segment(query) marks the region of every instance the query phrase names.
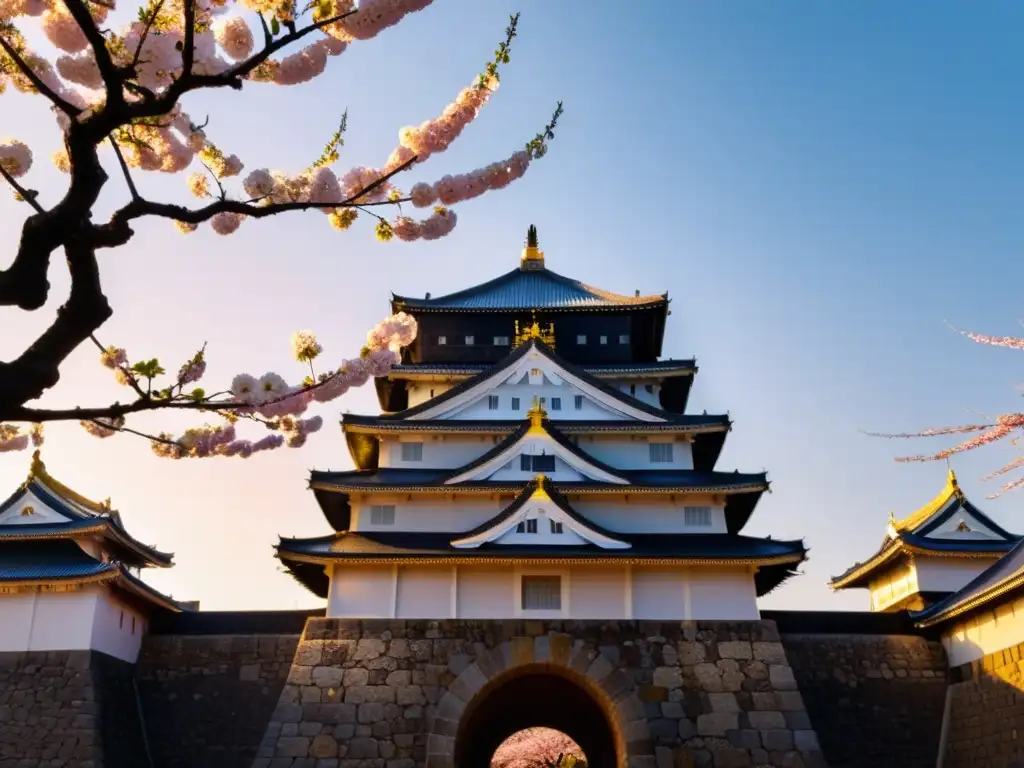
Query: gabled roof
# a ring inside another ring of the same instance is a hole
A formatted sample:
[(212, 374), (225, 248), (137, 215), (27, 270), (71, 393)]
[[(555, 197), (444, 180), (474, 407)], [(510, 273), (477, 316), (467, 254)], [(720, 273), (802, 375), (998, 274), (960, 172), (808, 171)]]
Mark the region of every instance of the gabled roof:
[[(538, 475), (523, 490), (512, 503), (496, 516), (470, 531), (454, 536), (450, 543), (456, 549), (475, 548), (495, 540), (517, 523), (527, 505), (536, 504), (555, 508), (565, 518), (561, 521), (582, 539), (603, 549), (628, 549), (631, 545), (620, 536), (580, 516), (544, 475)], [(556, 545), (546, 545), (558, 549), (564, 548)]]
[[(700, 470), (712, 470), (716, 464), (732, 422), (727, 415), (672, 415), (672, 421), (661, 423), (635, 422), (620, 420), (570, 420), (548, 419), (547, 424), (561, 435), (616, 435), (685, 434), (693, 437), (692, 449), (694, 468)], [(447, 419), (396, 421), (377, 416), (343, 414), (342, 429), (353, 461), (358, 469), (377, 469), (379, 460), (379, 438), (381, 434), (442, 434), (449, 435), (468, 434), (509, 436), (523, 425), (520, 420), (477, 420)]]
[(1024, 591), (1024, 539), (1006, 555), (958, 591), (923, 610), (911, 614), (918, 627), (929, 627), (955, 618), (992, 604), (999, 600)]
[[(891, 568), (895, 562), (906, 556), (963, 557), (989, 559), (999, 558), (1014, 547), (1021, 538), (1006, 531), (966, 499), (951, 468), (943, 490), (927, 504), (899, 521), (891, 517), (886, 536), (879, 550), (863, 563), (857, 563), (842, 574), (832, 579), (829, 585), (834, 589), (858, 588), (867, 586), (872, 576), (880, 570)], [(955, 531), (939, 531), (953, 520), (960, 521)]]
[(0, 541), (70, 538), (91, 535), (99, 535), (114, 547), (116, 556), (132, 567), (170, 567), (174, 555), (162, 552), (137, 540), (125, 530), (119, 513), (111, 508), (109, 499), (102, 503), (92, 502), (51, 477), (36, 450), (29, 474), (25, 482), (0, 505), (0, 515), (22, 503), (31, 494), (64, 519), (60, 522), (44, 522), (36, 523), (20, 521), (16, 524), (0, 524)]
[(578, 367), (558, 357), (552, 349), (540, 339), (534, 338), (516, 347), (504, 360), (479, 374), (463, 381), (439, 395), (425, 402), (398, 412), (386, 414), (380, 418), (387, 420), (398, 420), (431, 418), (438, 407), (474, 390), (486, 390), (489, 383), (504, 374), (534, 350), (563, 371), (568, 380), (597, 391), (627, 412), (645, 414), (650, 418), (641, 418), (645, 421), (671, 421), (675, 414), (647, 404), (612, 387)]
[(393, 295), (392, 302), (393, 311), (457, 311), (590, 310), (609, 310), (657, 308), (664, 309), (668, 303), (668, 295), (625, 296), (591, 286), (541, 267), (528, 269), (517, 268), (484, 283), (453, 293), (437, 297), (417, 298)]
[[(677, 360), (670, 359), (643, 363), (602, 364), (585, 364), (578, 366), (591, 376), (604, 379), (618, 379), (632, 377), (651, 377), (664, 378), (693, 375), (699, 370), (693, 358)], [(390, 379), (408, 379), (413, 380), (426, 377), (463, 378), (474, 376), (487, 370), (491, 366), (483, 364), (446, 363), (415, 363), (392, 366), (387, 376)]]
[(552, 448), (554, 455), (585, 476), (597, 481), (623, 485), (628, 485), (630, 481), (618, 470), (596, 459), (583, 451), (570, 440), (552, 427), (542, 408), (536, 406), (528, 412), (528, 419), (516, 431), (472, 462), (456, 470), (444, 483), (448, 485), (472, 481), (475, 473), (491, 464), (494, 472), (520, 452), (522, 444), (532, 439), (540, 438)]
[(20, 540), (3, 542), (0, 546), (0, 584), (22, 587), (48, 585), (57, 582), (63, 584), (81, 584), (100, 583), (162, 608), (176, 612), (184, 610), (183, 606), (146, 584), (130, 572), (125, 564), (115, 561), (101, 561), (91, 556), (71, 539), (52, 539)]
[(281, 539), (277, 547), (277, 556), (297, 580), (320, 597), (326, 597), (328, 585), (324, 565), (364, 564), (414, 564), (453, 565), (485, 562), (497, 564), (645, 565), (714, 566), (750, 565), (757, 568), (755, 584), (759, 596), (766, 594), (796, 573), (796, 569), (807, 557), (803, 541), (780, 541), (727, 534), (613, 534), (631, 546), (627, 549), (607, 550), (591, 544), (563, 547), (485, 544), (473, 549), (460, 549), (453, 547), (451, 532), (340, 532), (311, 539)]
[[(449, 493), (460, 494), (520, 493), (527, 485), (522, 481), (478, 481), (447, 485), (444, 481), (453, 475), (450, 469), (404, 469), (384, 467), (371, 471), (358, 470), (338, 472), (312, 471), (309, 483), (329, 523), (337, 530), (347, 530), (350, 517), (349, 495), (353, 492)], [(762, 494), (770, 487), (765, 473), (748, 474), (686, 470), (618, 470), (629, 481), (629, 485), (589, 482), (559, 482), (562, 494), (661, 494), (684, 493), (721, 494), (725, 497), (725, 515), (728, 533), (738, 533), (746, 524)]]

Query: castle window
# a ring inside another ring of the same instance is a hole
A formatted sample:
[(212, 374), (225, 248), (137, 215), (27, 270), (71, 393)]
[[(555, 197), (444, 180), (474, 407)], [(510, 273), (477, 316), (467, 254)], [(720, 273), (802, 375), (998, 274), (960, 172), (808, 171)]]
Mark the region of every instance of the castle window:
[(136, 619), (133, 615), (132, 620), (132, 630), (131, 628), (132, 635), (134, 635), (136, 630)]
[(518, 533), (537, 534), (537, 519), (531, 519), (529, 520), (521, 521), (517, 524), (516, 531)]
[(606, 335), (601, 335), (599, 338), (599, 343), (602, 345), (607, 345), (608, 341), (608, 336)]
[(585, 345), (587, 342), (587, 336), (583, 334), (581, 334), (577, 336), (577, 344), (580, 345)]
[(650, 384), (646, 384), (648, 385), (645, 385), (645, 391), (650, 394), (653, 394), (654, 390), (654, 385)]
[(522, 576), (522, 609), (527, 610), (561, 610), (561, 578), (557, 576)]
[(517, 397), (512, 397), (511, 400), (511, 406), (512, 410), (516, 411), (520, 411), (520, 399)]
[(555, 459), (554, 455), (529, 455), (523, 454), (520, 458), (520, 467), (521, 471), (544, 472), (553, 472), (555, 469)]
[(629, 343), (629, 335), (627, 334), (621, 334), (619, 337), (619, 343), (624, 345)]
[(472, 346), (475, 342), (475, 337), (472, 335), (466, 335), (465, 338), (465, 344), (468, 346)]
[(561, 399), (558, 397), (553, 397), (551, 400), (551, 410), (556, 411), (561, 409)]
[(422, 461), (423, 457), (423, 444), (416, 442), (404, 442), (400, 444), (401, 446), (401, 461), (415, 462)]
[(509, 336), (494, 336), (494, 346), (509, 346)]
[(703, 507), (684, 507), (684, 524), (687, 526), (710, 526), (712, 521), (711, 518), (711, 507), (701, 506)]
[(583, 395), (576, 395), (574, 398), (574, 404), (575, 410), (582, 410), (583, 406)]
[(630, 388), (630, 395), (635, 397), (636, 393), (636, 385), (631, 383)]
[(488, 409), (493, 411), (499, 409), (499, 396), (495, 395), (488, 395)]
[(672, 463), (673, 459), (673, 451), (674, 445), (671, 443), (649, 443), (650, 463)]
[(123, 609), (120, 613), (119, 625), (119, 629), (123, 629), (124, 621), (124, 612)]
[(370, 507), (371, 515), (371, 525), (389, 526), (394, 525), (395, 517), (395, 505), (373, 505)]
[(551, 533), (556, 534), (563, 534), (563, 523), (552, 520), (550, 524)]
[(439, 335), (437, 338), (437, 344), (440, 345), (446, 345), (447, 343), (447, 337), (444, 335)]
[(539, 378), (543, 375), (541, 369), (533, 368), (530, 372), (530, 376), (533, 378)]

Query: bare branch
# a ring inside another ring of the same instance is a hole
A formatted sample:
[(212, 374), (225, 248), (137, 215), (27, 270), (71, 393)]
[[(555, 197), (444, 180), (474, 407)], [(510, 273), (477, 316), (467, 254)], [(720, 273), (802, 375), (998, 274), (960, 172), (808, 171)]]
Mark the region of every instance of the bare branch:
[(113, 149), (122, 171), (133, 200), (140, 200), (141, 198), (138, 192), (128, 166), (119, 147), (115, 139), (112, 135), (108, 136), (109, 142)]
[(65, 100), (42, 81), (35, 71), (29, 66), (9, 42), (4, 37), (0, 35), (0, 46), (13, 61), (22, 73), (32, 84), (36, 89), (64, 112), (73, 117), (79, 114), (81, 110)]
[(45, 213), (45, 211), (37, 201), (38, 193), (33, 190), (29, 190), (20, 185), (14, 177), (0, 163), (0, 174), (14, 189), (19, 196), (33, 207), (40, 214)]
[(161, 0), (147, 19), (131, 63), (131, 69), (133, 70), (138, 66), (140, 59), (142, 50), (148, 37), (150, 31), (155, 21), (163, 6), (163, 0)]
[(118, 426), (104, 422), (100, 422), (95, 419), (85, 419), (105, 429), (135, 435), (153, 442), (177, 447), (181, 447), (179, 443), (175, 441), (146, 433), (124, 426)]
[(114, 63), (107, 48), (105, 39), (97, 27), (90, 13), (83, 0), (64, 0), (65, 5), (88, 41), (92, 50), (95, 61), (105, 84), (108, 105), (122, 105), (124, 101), (122, 86), (122, 77)]
[(184, 32), (182, 59), (182, 80), (191, 77), (194, 59), (195, 6), (195, 0), (183, 0)]

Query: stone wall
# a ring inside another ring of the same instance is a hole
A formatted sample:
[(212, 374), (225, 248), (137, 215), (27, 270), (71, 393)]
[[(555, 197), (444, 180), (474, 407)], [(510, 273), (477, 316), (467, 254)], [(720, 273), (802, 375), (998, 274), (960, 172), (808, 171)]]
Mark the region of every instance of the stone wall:
[(782, 642), (830, 768), (865, 768), (879, 766), (897, 768), (933, 768), (936, 762), (946, 690), (946, 660), (941, 644), (923, 637), (910, 635), (794, 634), (782, 632)]
[(130, 664), (94, 651), (65, 651), (61, 652), (0, 652), (0, 768), (136, 768), (147, 765), (132, 684)]
[(977, 661), (951, 670), (950, 698), (943, 768), (970, 768), (979, 764), (995, 768), (1018, 768), (1024, 764), (1024, 643), (989, 655)]
[(250, 768), (262, 735), (281, 694), (299, 639), (297, 635), (149, 636), (145, 639), (136, 672), (150, 749), (155, 768)]
[[(451, 768), (468, 736), (458, 729), (465, 718), (511, 679), (540, 671), (571, 680), (599, 701), (613, 731), (621, 759), (612, 764), (641, 768), (780, 766), (813, 768), (824, 763), (795, 678), (773, 622), (687, 622), (681, 623), (569, 621), (359, 621), (310, 618), (253, 768)], [(529, 712), (530, 700), (506, 711)]]

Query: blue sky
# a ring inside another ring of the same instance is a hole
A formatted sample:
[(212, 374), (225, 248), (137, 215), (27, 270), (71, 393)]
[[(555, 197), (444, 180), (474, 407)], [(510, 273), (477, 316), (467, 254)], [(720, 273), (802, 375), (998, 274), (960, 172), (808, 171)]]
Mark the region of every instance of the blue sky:
[[(747, 533), (806, 540), (812, 552), (804, 573), (763, 602), (773, 608), (867, 608), (866, 594), (831, 595), (825, 581), (879, 546), (890, 509), (901, 515), (928, 501), (944, 484), (944, 464), (896, 465), (893, 456), (947, 443), (900, 444), (864, 436), (860, 430), (902, 431), (958, 423), (1020, 408), (1021, 353), (974, 345), (943, 324), (996, 333), (1024, 333), (1018, 323), (1024, 240), (1024, 107), (1019, 88), (1024, 71), (1024, 6), (1014, 2), (938, 3), (573, 2), (440, 0), (373, 41), (353, 46), (315, 82), (286, 90), (266, 85), (200, 96), (185, 104), (218, 144), (255, 166), (295, 170), (309, 165), (348, 107), (350, 131), (339, 167), (382, 164), (402, 127), (434, 116), (478, 71), (500, 39), (509, 13), (522, 10), (520, 32), (498, 94), (452, 148), (415, 173), (429, 180), (489, 163), (517, 149), (545, 123), (558, 98), (567, 108), (550, 153), (513, 186), (460, 206), (456, 232), (433, 243), (377, 244), (367, 222), (339, 234), (316, 212), (244, 224), (231, 238), (203, 231), (185, 238), (161, 221), (144, 223), (129, 246), (102, 254), (103, 283), (116, 311), (99, 338), (175, 366), (208, 340), (210, 386), (239, 373), (277, 370), (293, 381), (303, 373), (289, 358), (288, 337), (298, 327), (316, 330), (332, 361), (354, 354), (366, 330), (387, 313), (389, 294), (445, 293), (493, 277), (515, 265), (527, 224), (536, 223), (549, 268), (613, 291), (669, 292), (673, 300), (664, 354), (699, 359), (690, 410), (729, 411), (735, 421), (720, 467), (770, 471), (774, 491), (762, 500)], [(316, 535), (329, 531), (305, 485), (308, 468), (349, 468), (336, 414), (377, 410), (371, 386), (321, 410), (329, 424), (304, 448), (249, 459), (166, 462), (126, 435), (99, 442), (73, 424), (51, 428), (43, 455), (54, 474), (87, 495), (113, 498), (131, 532), (177, 554), (177, 567), (150, 582), (207, 608), (285, 608), (317, 604), (276, 567), (271, 548), (278, 535)], [(52, 119), (41, 102), (8, 93), (1, 97), (0, 134), (31, 139), (39, 162), (28, 180), (51, 202), (61, 193), (62, 177), (45, 162), (59, 142)], [(978, 478), (1017, 455), (1008, 443), (959, 458), (954, 463), (967, 493), (1005, 527), (1024, 532), (1020, 494), (985, 502), (994, 485)], [(87, 347), (74, 354), (48, 404), (91, 404), (124, 397)], [(55, 298), (33, 316), (0, 308), (0, 360), (16, 354), (51, 320), (68, 284), (59, 258), (51, 269)], [(0, 251), (13, 253), (23, 211), (5, 195), (0, 200)], [(185, 201), (183, 180), (145, 177), (139, 182), (148, 196)], [(27, 454), (2, 454), (0, 484), (13, 489), (27, 471)], [(123, 197), (121, 180), (113, 175), (99, 218)], [(152, 415), (135, 422), (141, 428), (182, 427), (178, 420)]]

